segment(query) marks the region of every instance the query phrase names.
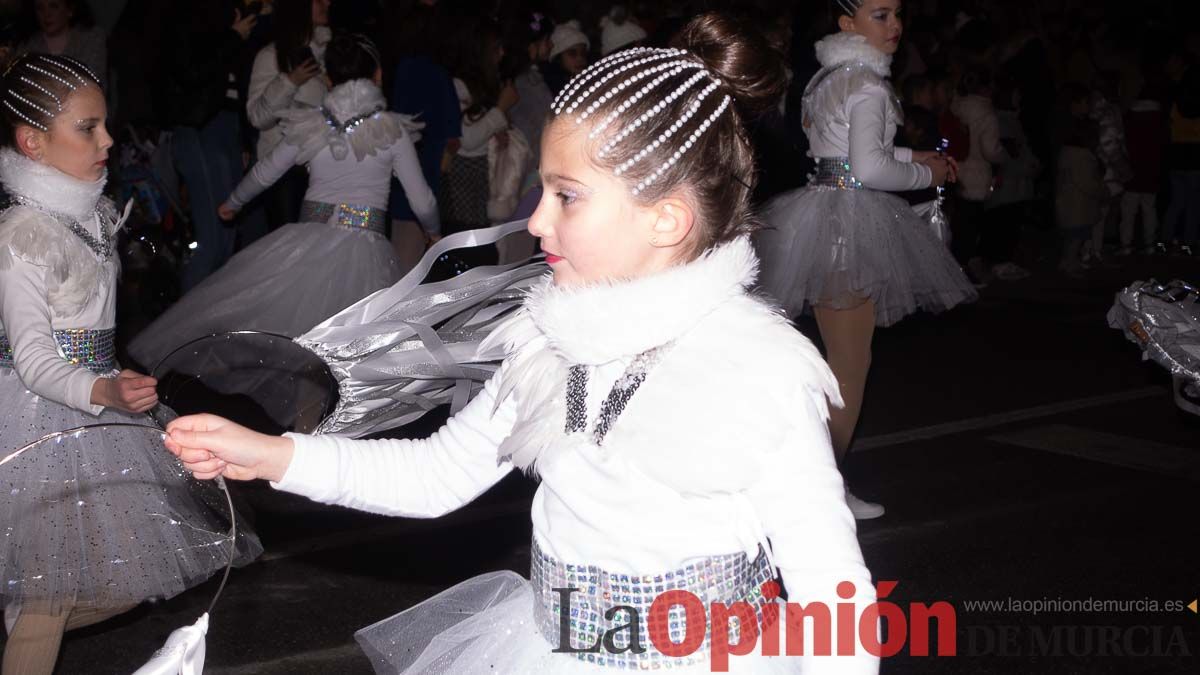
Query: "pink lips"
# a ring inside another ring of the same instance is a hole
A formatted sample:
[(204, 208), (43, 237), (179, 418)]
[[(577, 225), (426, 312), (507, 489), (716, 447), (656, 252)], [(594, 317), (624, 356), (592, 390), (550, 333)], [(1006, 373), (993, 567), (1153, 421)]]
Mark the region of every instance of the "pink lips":
[(545, 260), (549, 264), (553, 265), (563, 260), (561, 256), (551, 254), (547, 254)]

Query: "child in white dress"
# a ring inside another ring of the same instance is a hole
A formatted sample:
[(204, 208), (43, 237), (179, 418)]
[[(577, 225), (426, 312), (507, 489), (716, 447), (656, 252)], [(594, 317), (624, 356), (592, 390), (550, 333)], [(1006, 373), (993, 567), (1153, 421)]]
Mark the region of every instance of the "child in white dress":
[[(431, 438), (418, 441), (353, 441), (337, 437), (264, 436), (208, 414), (181, 418), (170, 425), (168, 445), (199, 478), (270, 479), (276, 487), (321, 501), (407, 517), (438, 517), (471, 501), (514, 469), (535, 473), (542, 480), (531, 509), (534, 533), (531, 580), (507, 571), (472, 579), (359, 634), (380, 673), (601, 673), (613, 668), (670, 668), (689, 673), (719, 667), (730, 633), (716, 621), (684, 619), (680, 608), (670, 610), (669, 634), (686, 633), (696, 641), (689, 654), (671, 654), (654, 635), (667, 624), (651, 617), (653, 600), (669, 590), (687, 591), (706, 602), (745, 602), (755, 622), (778, 609), (769, 583), (779, 572), (791, 603), (855, 604), (856, 618), (875, 598), (825, 429), (829, 405), (840, 403), (835, 382), (816, 349), (771, 306), (750, 293), (758, 263), (747, 237), (754, 170), (741, 112), (770, 106), (784, 84), (783, 70), (765, 45), (743, 26), (717, 15), (703, 15), (684, 30), (685, 49), (634, 49), (605, 58), (576, 77), (555, 101), (543, 138), (540, 169), (545, 194), (528, 227), (540, 239), (553, 273), (532, 290), (523, 308), (488, 338), (507, 347), (508, 357), (480, 394)], [(860, 647), (849, 655), (773, 657), (764, 647), (728, 659), (731, 673), (877, 672), (879, 660)], [(618, 632), (609, 649), (583, 650)], [(558, 588), (577, 586), (568, 609)]]

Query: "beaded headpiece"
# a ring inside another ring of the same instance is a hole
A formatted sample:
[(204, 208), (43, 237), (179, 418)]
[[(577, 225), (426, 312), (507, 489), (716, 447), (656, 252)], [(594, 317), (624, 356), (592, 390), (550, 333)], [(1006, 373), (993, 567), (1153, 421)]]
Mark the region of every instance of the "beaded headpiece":
[[(674, 151), (657, 167), (638, 182), (632, 191), (635, 196), (651, 185), (676, 164), (729, 107), (733, 99), (725, 94), (714, 100), (710, 109), (701, 114), (701, 110), (720, 82), (696, 57), (686, 50), (639, 47), (615, 53), (596, 62), (574, 77), (552, 102), (551, 109), (555, 115), (574, 115), (575, 124), (582, 124), (609, 102), (620, 100), (610, 112), (594, 123), (587, 137), (596, 139), (638, 102), (650, 95), (661, 96), (658, 101), (632, 120), (623, 120), (625, 126), (610, 136), (597, 152), (599, 157), (606, 156), (635, 131), (645, 125), (656, 124), (663, 129), (651, 143), (614, 168), (614, 176), (622, 175), (664, 145), (674, 142)], [(666, 123), (659, 118), (673, 102), (686, 94), (694, 97), (677, 118)], [(670, 80), (687, 73), (687, 77), (671, 91), (657, 92)], [(690, 123), (693, 129), (685, 135), (684, 130)]]
[[(80, 87), (90, 85), (98, 85), (98, 78), (86, 65), (69, 57), (31, 54), (19, 58), (9, 65), (4, 74), (4, 90), (0, 94), (4, 106), (20, 120), (41, 131), (48, 131), (47, 123), (63, 110), (66, 96)], [(52, 89), (60, 87), (56, 94)]]
[(862, 7), (864, 0), (835, 0), (845, 14), (852, 16)]

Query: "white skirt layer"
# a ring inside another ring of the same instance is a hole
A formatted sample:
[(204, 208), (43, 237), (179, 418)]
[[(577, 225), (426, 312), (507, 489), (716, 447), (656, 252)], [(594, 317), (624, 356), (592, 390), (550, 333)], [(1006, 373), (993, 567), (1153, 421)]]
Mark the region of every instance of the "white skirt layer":
[(756, 236), (756, 246), (761, 262), (760, 287), (780, 303), (790, 316), (796, 316), (813, 304), (839, 309), (853, 308), (868, 299), (874, 302), (876, 325), (887, 326), (918, 310), (938, 312), (978, 298), (976, 291), (944, 244), (935, 237), (929, 225), (900, 197), (870, 189), (849, 190), (815, 187), (801, 189), (782, 194), (767, 204), (761, 216), (767, 227)]
[(258, 330), (295, 338), (361, 298), (396, 283), (404, 272), (390, 242), (380, 234), (321, 223), (296, 223), (286, 225), (241, 251), (136, 336), (129, 346), (129, 354), (148, 371), (173, 350), (198, 337), (235, 330)]
[[(229, 559), (227, 502), (214, 484), (195, 480), (163, 446), (156, 430), (111, 428), (41, 444), (0, 466), (0, 604), (11, 608), (31, 602), (58, 608), (61, 602), (91, 602), (102, 607), (120, 607), (155, 598), (170, 598), (222, 571)], [(0, 459), (49, 434), (88, 425), (112, 423), (153, 424), (148, 416), (106, 410), (96, 417), (30, 393), (11, 368), (0, 368)], [(257, 537), (239, 524), (237, 564), (245, 564), (263, 551)]]
[[(535, 593), (530, 582), (516, 573), (505, 571), (482, 575), (463, 582), (401, 613), (356, 632), (356, 639), (371, 659), (377, 673), (412, 675), (461, 675), (504, 674), (603, 675), (626, 670), (603, 666), (583, 659), (602, 655), (554, 653), (555, 647), (541, 634), (534, 620)], [(767, 675), (801, 673), (800, 660), (795, 657), (766, 657), (754, 653), (744, 656), (729, 656), (729, 673)], [(692, 665), (668, 668), (671, 673), (710, 673), (709, 658), (705, 655)], [(646, 649), (653, 650), (648, 636), (642, 636)]]

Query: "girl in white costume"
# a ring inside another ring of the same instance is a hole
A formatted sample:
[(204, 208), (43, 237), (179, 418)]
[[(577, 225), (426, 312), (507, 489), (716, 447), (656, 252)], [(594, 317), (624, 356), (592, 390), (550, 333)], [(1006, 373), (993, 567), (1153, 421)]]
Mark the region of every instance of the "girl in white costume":
[[(29, 55), (7, 69), (0, 94), (0, 180), (14, 201), (0, 216), (0, 458), (49, 434), (92, 424), (121, 423), (152, 424), (143, 413), (157, 404), (154, 379), (129, 370), (117, 371), (114, 356), (115, 297), (119, 265), (114, 240), (124, 218), (102, 193), (106, 180), (105, 162), (112, 141), (105, 128), (105, 100), (94, 75), (78, 61), (65, 57)], [(192, 480), (151, 435), (133, 436), (128, 444), (108, 445), (100, 434), (80, 436), (67, 447), (36, 448), (0, 468), (0, 597), (9, 634), (3, 661), (3, 675), (48, 675), (54, 668), (63, 631), (102, 621), (147, 599), (171, 597), (225, 567), (228, 551), (218, 533), (204, 530), (212, 515), (202, 503), (185, 500), (164, 503), (164, 496), (190, 490)], [(243, 542), (250, 556), (262, 551), (252, 536)], [(171, 511), (171, 521), (154, 517)]]
[[(508, 347), (508, 357), (477, 398), (428, 440), (353, 441), (339, 437), (263, 436), (208, 414), (181, 418), (170, 426), (168, 445), (199, 478), (270, 479), (277, 488), (365, 510), (412, 517), (438, 517), (469, 502), (516, 468), (537, 474), (541, 481), (532, 509), (534, 535), (531, 580), (507, 571), (475, 578), (359, 634), (381, 673), (603, 673), (615, 668), (672, 668), (689, 673), (710, 670), (709, 637), (689, 656), (671, 657), (648, 643), (647, 611), (655, 596), (669, 589), (688, 590), (704, 601), (745, 601), (764, 612), (762, 585), (780, 571), (790, 602), (854, 603), (860, 614), (876, 596), (859, 548), (826, 428), (828, 405), (840, 402), (832, 375), (813, 346), (772, 307), (749, 293), (758, 264), (747, 237), (753, 162), (741, 112), (769, 107), (783, 86), (783, 70), (760, 37), (720, 15), (703, 15), (684, 28), (681, 49), (633, 49), (605, 58), (576, 76), (556, 100), (543, 139), (540, 171), (545, 192), (528, 229), (540, 238), (553, 274), (533, 289), (524, 307), (488, 338)], [(730, 658), (731, 672), (775, 673), (817, 672), (876, 673), (879, 661), (859, 646), (853, 655), (770, 657), (759, 652)], [(605, 613), (617, 604), (636, 606), (643, 652), (554, 653), (564, 626), (573, 647), (589, 646), (629, 617)], [(582, 589), (571, 597), (572, 617), (553, 588), (575, 584)], [(846, 600), (837, 599), (839, 581), (855, 586)], [(673, 609), (673, 633), (687, 622)]]
[(130, 343), (129, 354), (150, 369), (173, 350), (197, 337), (234, 330), (259, 330), (294, 337), (371, 293), (396, 283), (404, 272), (384, 232), (391, 175), (397, 175), (421, 224), (434, 236), (441, 230), (436, 201), (421, 172), (414, 146), (415, 125), (408, 117), (388, 111), (379, 84), (380, 72), (377, 50), (364, 38), (348, 35), (335, 37), (326, 49), (326, 66), (333, 86), (320, 109), (294, 109), (284, 113), (284, 140), (254, 166), (220, 210), (226, 221), (295, 165), (307, 165), (310, 177), (300, 222), (282, 227), (239, 253), (144, 330)]
[[(822, 69), (807, 86), (803, 101), (804, 125), (818, 169), (814, 180), (808, 187), (781, 195), (764, 208), (765, 227), (756, 240), (763, 267), (761, 287), (780, 302), (791, 317), (812, 306), (826, 349), (828, 362), (839, 383), (845, 407), (831, 412), (832, 446), (840, 459), (848, 451), (858, 419), (871, 357), (872, 336), (876, 326), (887, 326), (920, 309), (939, 311), (976, 298), (976, 291), (929, 225), (900, 198), (888, 192), (920, 189), (954, 180), (956, 166), (951, 158), (892, 146), (902, 112), (888, 79), (892, 57), (901, 38), (900, 0), (832, 0), (841, 30), (815, 43)], [(847, 495), (858, 517), (877, 517), (884, 509)]]

